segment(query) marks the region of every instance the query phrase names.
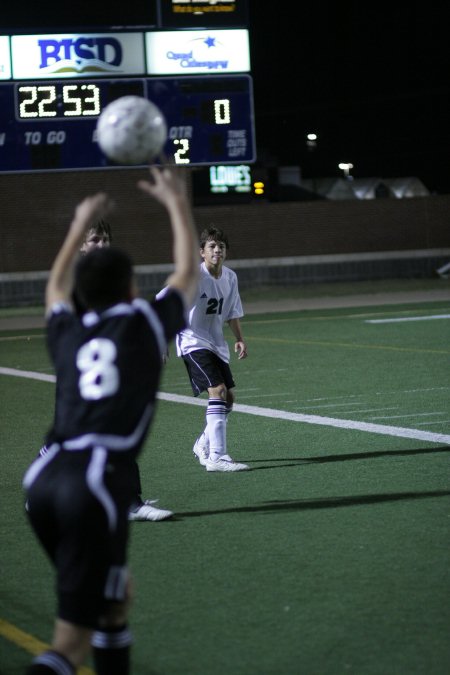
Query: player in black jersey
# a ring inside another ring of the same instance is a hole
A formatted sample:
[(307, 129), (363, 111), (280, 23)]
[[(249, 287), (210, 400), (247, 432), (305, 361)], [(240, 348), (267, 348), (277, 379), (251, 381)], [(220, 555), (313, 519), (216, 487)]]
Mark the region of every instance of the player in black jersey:
[[(138, 181), (138, 187), (163, 205), (169, 214), (173, 237), (174, 271), (161, 298), (150, 303), (136, 297), (131, 261), (125, 253), (112, 247), (96, 249), (79, 258), (78, 253), (86, 231), (93, 222), (107, 213), (110, 203), (104, 192), (88, 197), (78, 205), (66, 238), (53, 264), (46, 290), (47, 344), (56, 372), (56, 404), (53, 424), (48, 436), (48, 453), (32, 462), (24, 478), (30, 524), (56, 569), (58, 607), (51, 648), (33, 660), (27, 671), (28, 675), (46, 674), (73, 675), (84, 662), (92, 647), (96, 673), (100, 675), (129, 675), (131, 638), (127, 625), (129, 582), (127, 566), (128, 512), (133, 496), (131, 476), (135, 459), (139, 454), (152, 422), (164, 353), (167, 344), (185, 325), (186, 308), (194, 296), (198, 277), (197, 240), (185, 184), (178, 172), (168, 167), (150, 167), (150, 179)], [(75, 282), (81, 301), (89, 309), (81, 317), (74, 311), (71, 302)]]
[[(159, 500), (144, 500), (142, 497), (142, 490), (139, 466), (136, 461), (132, 478), (134, 488), (134, 497), (129, 512), (129, 519), (135, 521), (161, 521), (173, 517), (173, 512), (169, 510), (160, 508), (154, 505)], [(80, 254), (85, 254), (97, 248), (108, 247), (112, 245), (112, 231), (109, 222), (101, 217), (97, 222), (93, 223), (89, 228), (86, 233), (80, 249)], [(77, 313), (83, 313), (83, 308), (75, 288), (71, 298)], [(46, 442), (40, 449), (40, 455), (44, 455), (49, 451)]]

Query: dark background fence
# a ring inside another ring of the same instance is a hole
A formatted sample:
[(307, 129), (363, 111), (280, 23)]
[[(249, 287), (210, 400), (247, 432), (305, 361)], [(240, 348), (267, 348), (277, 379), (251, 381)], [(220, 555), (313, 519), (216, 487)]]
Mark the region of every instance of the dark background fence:
[[(429, 276), (436, 266), (446, 261), (450, 253), (450, 194), (404, 199), (389, 198), (368, 200), (273, 202), (264, 201), (217, 206), (196, 206), (194, 210), (198, 230), (212, 223), (224, 229), (230, 238), (229, 264), (239, 271), (241, 284), (266, 283), (286, 283), (363, 278)], [(171, 260), (171, 235), (166, 214), (163, 208), (136, 189), (136, 181), (146, 173), (141, 169), (116, 170), (105, 172), (69, 172), (46, 174), (17, 174), (0, 176), (0, 305), (34, 302), (41, 297), (45, 274), (35, 274), (47, 271), (63, 238), (77, 203), (86, 195), (101, 190), (107, 191), (115, 199), (116, 209), (110, 218), (115, 243), (128, 251), (140, 270), (144, 288), (151, 293), (167, 275), (167, 266)]]

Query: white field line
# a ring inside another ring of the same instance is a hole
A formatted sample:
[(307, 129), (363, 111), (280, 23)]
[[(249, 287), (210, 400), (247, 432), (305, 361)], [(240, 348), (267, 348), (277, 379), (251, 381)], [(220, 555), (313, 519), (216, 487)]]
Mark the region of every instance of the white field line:
[(57, 378), (53, 375), (41, 373), (30, 371), (19, 370), (5, 367), (0, 367), (0, 375), (7, 375), (24, 378), (55, 383)]
[(294, 395), (295, 392), (281, 392), (277, 393), (273, 393), (263, 394), (259, 393), (255, 394), (247, 394), (241, 398), (249, 399), (252, 398), (256, 398), (275, 397), (282, 396), (284, 397)]
[[(346, 403), (340, 403), (326, 404), (311, 406), (298, 406), (297, 410), (319, 409), (328, 408), (347, 407), (350, 405), (367, 405), (367, 402), (362, 401), (359, 403), (354, 401), (350, 402), (347, 401)], [(360, 410), (344, 411), (345, 414), (356, 412), (365, 412), (374, 411), (391, 410), (396, 409), (400, 406), (391, 406), (389, 407), (377, 408), (366, 410)]]
[[(386, 390), (388, 391), (380, 391), (374, 392), (374, 396), (388, 396), (393, 395), (397, 396), (403, 394), (416, 393), (418, 392), (423, 393), (431, 391), (440, 391), (450, 389), (450, 386), (444, 386), (440, 387), (419, 388), (406, 390), (394, 391)], [(320, 401), (337, 400), (355, 398), (362, 398), (366, 396), (366, 395), (362, 393), (356, 394), (348, 394), (337, 396), (322, 397), (316, 398), (306, 399), (306, 401)], [(355, 402), (356, 405), (361, 405), (362, 403)]]
[(373, 416), (369, 418), (374, 420), (379, 419), (395, 419), (411, 417), (423, 417), (441, 415), (446, 415), (446, 412), (432, 412), (428, 413), (422, 413), (406, 414), (390, 416)]
[[(385, 410), (395, 410), (399, 409), (399, 406), (393, 406), (395, 407), (387, 408), (380, 408), (364, 409), (348, 410), (340, 411), (341, 414), (349, 415), (350, 414), (358, 414), (372, 412), (379, 412)], [(377, 418), (372, 417), (369, 419), (375, 419)], [(387, 420), (390, 417), (386, 417)]]
[[(235, 404), (233, 410), (237, 412), (247, 414), (269, 418), (323, 426), (361, 431), (389, 436), (414, 439), (434, 443), (450, 444), (450, 435), (440, 434), (414, 429), (325, 417), (314, 415), (299, 414), (275, 409), (239, 404)], [(49, 382), (55, 382), (55, 376), (29, 371), (25, 371), (0, 367), (0, 374)], [(160, 392), (158, 398), (165, 401), (206, 407), (207, 403), (206, 399), (199, 399), (187, 396)]]
[(443, 319), (450, 319), (450, 314), (444, 314), (440, 315), (433, 315), (418, 317), (388, 318), (390, 319), (373, 319), (363, 321), (366, 323), (374, 324), (391, 323), (402, 322), (419, 321), (423, 321)]
[(430, 421), (418, 423), (417, 422), (417, 426), (421, 426), (428, 425), (426, 426), (437, 425), (442, 425), (450, 423), (450, 419), (443, 419), (445, 420), (441, 420), (434, 422), (428, 422)]

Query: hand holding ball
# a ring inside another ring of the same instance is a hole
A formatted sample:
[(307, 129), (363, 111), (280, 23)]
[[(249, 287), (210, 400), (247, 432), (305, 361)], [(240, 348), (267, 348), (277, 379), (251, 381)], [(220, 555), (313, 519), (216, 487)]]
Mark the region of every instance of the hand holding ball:
[(97, 122), (97, 140), (101, 149), (106, 156), (117, 164), (136, 165), (151, 163), (160, 153), (167, 139), (167, 126), (164, 116), (157, 106), (146, 98), (130, 95), (115, 99), (102, 110)]

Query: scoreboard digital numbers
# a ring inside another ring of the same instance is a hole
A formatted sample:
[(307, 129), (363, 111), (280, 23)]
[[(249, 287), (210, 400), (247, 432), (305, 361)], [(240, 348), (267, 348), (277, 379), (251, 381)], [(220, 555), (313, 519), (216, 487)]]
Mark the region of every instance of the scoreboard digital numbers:
[(241, 28), (205, 28), (192, 30), (115, 30), (27, 34), (0, 34), (0, 173), (118, 168), (100, 150), (96, 137), (97, 120), (103, 109), (113, 100), (126, 95), (135, 95), (147, 98), (159, 106), (166, 119), (169, 134), (163, 153), (179, 165), (243, 164), (256, 161), (252, 80), (250, 70), (248, 30)]
[(31, 81), (0, 83), (0, 172), (10, 172), (64, 170), (118, 167), (103, 155), (96, 141), (96, 127), (97, 119), (103, 108), (114, 99), (131, 94), (145, 97), (154, 102), (164, 113), (168, 127), (168, 139), (164, 149), (165, 155), (181, 165), (195, 165), (254, 162), (255, 158), (251, 77), (246, 75), (150, 78)]

